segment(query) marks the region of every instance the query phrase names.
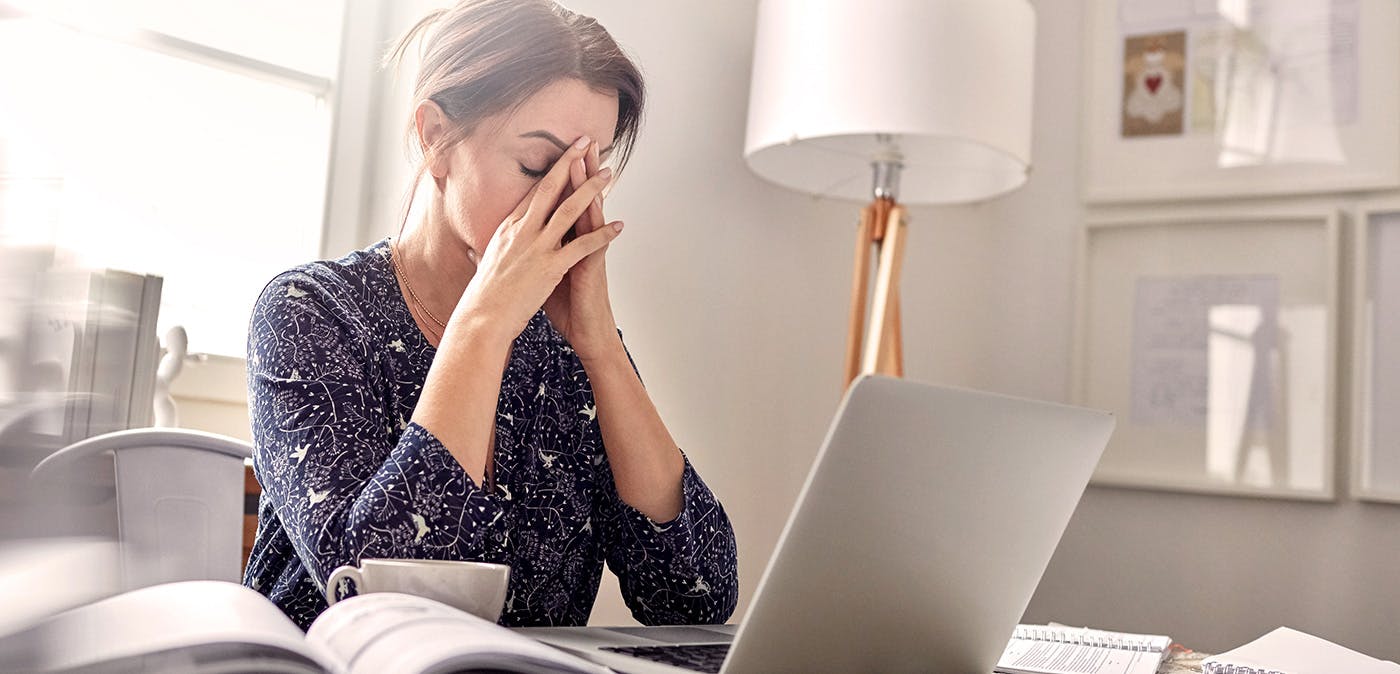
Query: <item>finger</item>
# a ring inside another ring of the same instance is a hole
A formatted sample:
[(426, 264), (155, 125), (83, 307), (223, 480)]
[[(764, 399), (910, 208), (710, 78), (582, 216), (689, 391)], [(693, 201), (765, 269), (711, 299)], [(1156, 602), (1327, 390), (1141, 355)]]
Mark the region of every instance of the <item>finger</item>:
[(510, 216), (510, 221), (517, 221), (523, 218), (531, 202), (539, 187), (539, 182), (536, 182), (527, 192), (518, 203)]
[(597, 142), (591, 143), (585, 156), (586, 167), (590, 175), (594, 174), (599, 170), (600, 166), (599, 150)]
[[(577, 160), (569, 164), (569, 185), (562, 193), (559, 202), (554, 205), (556, 210), (568, 197), (572, 196), (587, 179), (582, 160)], [(570, 242), (576, 234), (581, 232), (582, 220), (578, 226), (567, 230), (562, 236), (562, 240), (553, 242), (555, 250)]]
[[(570, 196), (576, 191), (577, 187), (587, 180), (588, 176), (582, 173), (584, 160), (581, 156), (580, 158), (569, 163), (565, 185), (556, 198), (550, 205), (551, 213), (555, 210)], [(542, 229), (544, 225), (539, 225)]]
[(524, 219), (537, 223), (544, 222), (549, 213), (553, 211), (568, 181), (568, 175), (574, 161), (581, 159), (590, 141), (585, 135), (577, 141), (564, 152), (545, 176), (537, 183), (535, 192), (525, 213)]
[(586, 181), (589, 176), (583, 164), (578, 161), (570, 162), (569, 170), (570, 182), (570, 187), (576, 190)]
[(574, 241), (562, 248), (559, 252), (567, 268), (571, 268), (587, 256), (604, 248), (620, 235), (622, 221), (616, 221), (587, 234), (578, 236)]
[(575, 161), (570, 164), (569, 176), (570, 180), (569, 187), (564, 193), (558, 204), (555, 205), (556, 211), (560, 204), (579, 189), (588, 179), (591, 176), (585, 172), (584, 163), (581, 161)]
[[(582, 233), (586, 233), (603, 226), (605, 222), (602, 211), (602, 204), (603, 196), (599, 195), (593, 199), (580, 222)], [(585, 166), (587, 175), (591, 176), (599, 172), (600, 164), (598, 144), (595, 140), (589, 147), (588, 151), (585, 155)]]
[(611, 179), (611, 172), (610, 168), (605, 168), (596, 175), (589, 179), (577, 190), (560, 204), (548, 221), (545, 228), (544, 235), (548, 240), (557, 241), (561, 239), (565, 231), (572, 227), (592, 200)]

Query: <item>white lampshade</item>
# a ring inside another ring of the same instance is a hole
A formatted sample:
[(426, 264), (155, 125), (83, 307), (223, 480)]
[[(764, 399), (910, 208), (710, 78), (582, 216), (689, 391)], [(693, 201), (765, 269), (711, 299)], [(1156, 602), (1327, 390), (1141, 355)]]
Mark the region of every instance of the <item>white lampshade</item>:
[(903, 165), (898, 197), (902, 203), (952, 203), (979, 200), (1007, 192), (1025, 183), (1030, 158), (1035, 13), (1027, 0), (759, 0), (745, 152), (750, 169), (771, 182), (808, 193), (864, 201), (872, 199), (872, 162), (889, 153), (876, 134), (889, 134)]

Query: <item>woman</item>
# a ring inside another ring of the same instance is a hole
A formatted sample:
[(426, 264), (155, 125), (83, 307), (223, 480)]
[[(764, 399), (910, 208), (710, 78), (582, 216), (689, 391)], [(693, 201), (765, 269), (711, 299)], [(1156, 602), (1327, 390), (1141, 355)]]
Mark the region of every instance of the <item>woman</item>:
[(467, 0), (450, 9), (437, 10), (414, 26), (389, 55), (397, 60), (417, 34), (427, 36), (409, 132), (424, 154), (416, 179), (433, 176), (432, 200), (412, 228), (341, 258), (305, 264), (274, 277), (257, 299), (249, 334), (249, 390), (257, 478), (263, 488), (256, 539), (244, 583), (268, 596), (305, 630), (325, 607), (324, 582), (335, 567), (368, 557), (481, 560), (509, 564), (512, 572), (503, 625), (584, 625), (594, 602), (604, 560), (619, 578), (624, 600), (639, 621), (649, 624), (720, 623), (732, 614), (737, 594), (735, 538), (724, 510), (677, 447), (648, 397), (612, 317), (603, 256), (622, 225), (603, 221), (601, 192), (612, 176), (599, 162), (617, 153), (623, 166), (637, 134), (644, 95), (640, 75), (602, 27), (547, 0)]

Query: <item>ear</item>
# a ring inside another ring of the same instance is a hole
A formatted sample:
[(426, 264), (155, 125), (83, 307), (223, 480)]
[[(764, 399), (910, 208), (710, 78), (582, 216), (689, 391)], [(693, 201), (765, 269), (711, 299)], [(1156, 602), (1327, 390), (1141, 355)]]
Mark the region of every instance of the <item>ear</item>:
[[(421, 151), (428, 157), (428, 149), (445, 136), (448, 131), (450, 122), (445, 113), (436, 103), (430, 100), (425, 100), (419, 104), (415, 110), (415, 124)], [(446, 154), (431, 159), (428, 169), (435, 179), (441, 179), (447, 176), (449, 163)]]

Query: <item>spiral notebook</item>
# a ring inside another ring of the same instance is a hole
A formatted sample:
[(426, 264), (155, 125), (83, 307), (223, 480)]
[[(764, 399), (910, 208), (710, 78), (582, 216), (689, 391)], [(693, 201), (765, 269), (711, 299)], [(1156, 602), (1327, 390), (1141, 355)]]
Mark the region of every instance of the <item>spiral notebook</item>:
[(1056, 625), (1018, 625), (994, 671), (1000, 674), (1155, 674), (1171, 642), (1169, 637), (1164, 636), (1124, 633)]

